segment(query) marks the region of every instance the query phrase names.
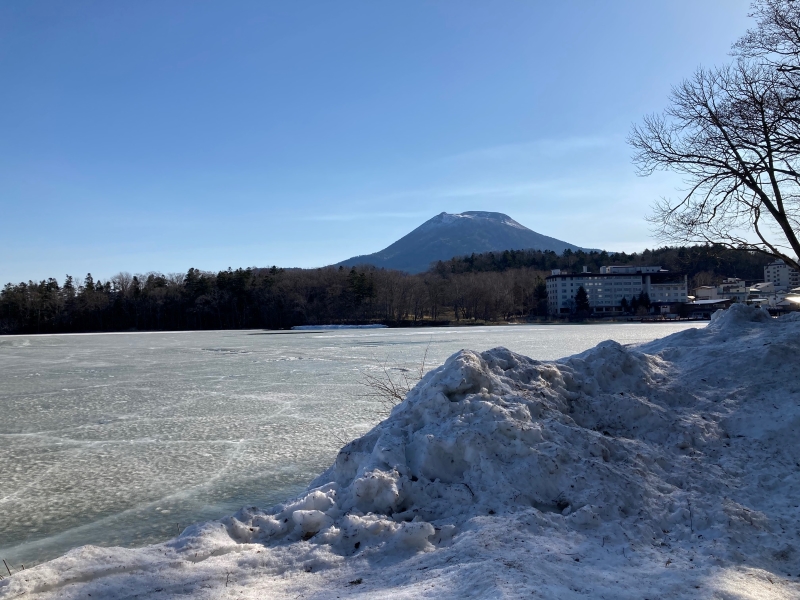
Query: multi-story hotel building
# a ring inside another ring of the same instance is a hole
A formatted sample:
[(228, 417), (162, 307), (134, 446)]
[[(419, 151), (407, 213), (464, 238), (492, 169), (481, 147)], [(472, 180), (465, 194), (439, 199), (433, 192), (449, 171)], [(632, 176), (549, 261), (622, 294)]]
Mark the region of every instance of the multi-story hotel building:
[(772, 282), (776, 290), (787, 291), (795, 288), (800, 287), (800, 272), (790, 267), (782, 260), (778, 259), (764, 267), (764, 278), (765, 282)]
[(592, 313), (597, 314), (618, 314), (622, 312), (622, 299), (625, 298), (629, 304), (633, 298), (638, 298), (642, 292), (647, 293), (654, 311), (661, 313), (676, 312), (678, 305), (688, 302), (687, 278), (685, 274), (668, 272), (659, 266), (634, 267), (630, 266), (605, 266), (600, 268), (600, 273), (589, 273), (584, 268), (584, 273), (562, 273), (557, 268), (546, 278), (549, 312), (554, 315), (569, 314), (575, 310), (575, 294), (581, 286), (587, 291)]

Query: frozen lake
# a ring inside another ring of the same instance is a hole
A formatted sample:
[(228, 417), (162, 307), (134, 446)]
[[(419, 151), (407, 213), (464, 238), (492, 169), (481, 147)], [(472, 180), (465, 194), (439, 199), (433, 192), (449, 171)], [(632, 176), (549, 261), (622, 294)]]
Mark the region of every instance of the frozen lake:
[(0, 557), (14, 565), (39, 563), (80, 545), (141, 545), (167, 539), (191, 523), (221, 517), (246, 505), (271, 506), (301, 491), (314, 476), (329, 466), (342, 443), (365, 432), (379, 420), (380, 403), (362, 396), (361, 373), (383, 364), (411, 367), (418, 365), (428, 346), (428, 366), (436, 366), (460, 348), (483, 350), (500, 345), (537, 359), (555, 359), (585, 350), (608, 338), (627, 344), (649, 341), (702, 323), (623, 324), (483, 327), (404, 330), (393, 329), (284, 332), (242, 331), (104, 334), (0, 337)]

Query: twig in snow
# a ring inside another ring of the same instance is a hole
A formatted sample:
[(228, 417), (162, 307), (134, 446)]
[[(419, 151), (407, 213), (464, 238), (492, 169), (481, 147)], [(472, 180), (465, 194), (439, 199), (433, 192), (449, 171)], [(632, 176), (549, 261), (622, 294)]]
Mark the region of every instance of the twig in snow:
[(9, 576), (12, 575), (12, 574), (8, 565), (4, 559), (3, 558), (3, 562), (6, 567), (7, 570), (9, 574)]
[[(383, 409), (378, 412), (383, 416), (388, 416), (392, 409), (403, 401), (407, 395), (424, 376), (429, 349), (431, 342), (429, 340), (420, 365), (412, 370), (400, 367), (389, 367), (387, 358), (380, 366), (380, 374), (374, 375), (362, 371), (360, 384), (368, 389), (365, 393), (360, 396), (375, 398), (380, 401)], [(399, 370), (399, 374), (392, 374), (394, 370)]]
[(687, 498), (687, 505), (689, 510), (690, 518), (690, 529), (692, 533), (693, 531), (693, 514), (691, 505), (689, 500)]
[(340, 449), (348, 444), (353, 438), (346, 434), (342, 432), (335, 432), (335, 431), (330, 434)]

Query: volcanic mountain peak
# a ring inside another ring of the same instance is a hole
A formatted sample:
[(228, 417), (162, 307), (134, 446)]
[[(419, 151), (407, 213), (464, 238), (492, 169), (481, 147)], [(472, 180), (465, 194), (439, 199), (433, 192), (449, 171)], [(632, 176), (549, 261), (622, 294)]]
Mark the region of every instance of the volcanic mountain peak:
[(380, 251), (373, 254), (354, 257), (337, 264), (345, 266), (368, 264), (415, 273), (427, 270), (431, 264), (439, 260), (447, 260), (453, 257), (495, 251), (532, 249), (537, 250), (550, 250), (561, 254), (565, 249), (582, 250), (578, 246), (532, 231), (505, 214), (497, 212), (481, 211), (469, 211), (456, 214), (443, 212), (430, 219), (399, 240)]

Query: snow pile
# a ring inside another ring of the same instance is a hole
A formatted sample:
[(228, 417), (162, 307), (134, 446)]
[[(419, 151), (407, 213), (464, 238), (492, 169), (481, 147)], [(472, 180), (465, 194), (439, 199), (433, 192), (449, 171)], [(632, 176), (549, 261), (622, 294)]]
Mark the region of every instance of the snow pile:
[(238, 597), (304, 597), (360, 596), (438, 597), (519, 595), (558, 598), (800, 598), (800, 372), (800, 319), (793, 316), (774, 321), (764, 310), (735, 305), (701, 330), (688, 330), (639, 347), (625, 347), (610, 341), (578, 355), (555, 362), (536, 361), (500, 348), (479, 353), (463, 350), (425, 377), (383, 424), (342, 448), (333, 465), (298, 499), (265, 511), (251, 507), (219, 522), (194, 526), (170, 543), (138, 550), (85, 548), (0, 582), (0, 598), (38, 592), (42, 597), (117, 597), (158, 591), (161, 598), (188, 594), (211, 598), (228, 591)]

